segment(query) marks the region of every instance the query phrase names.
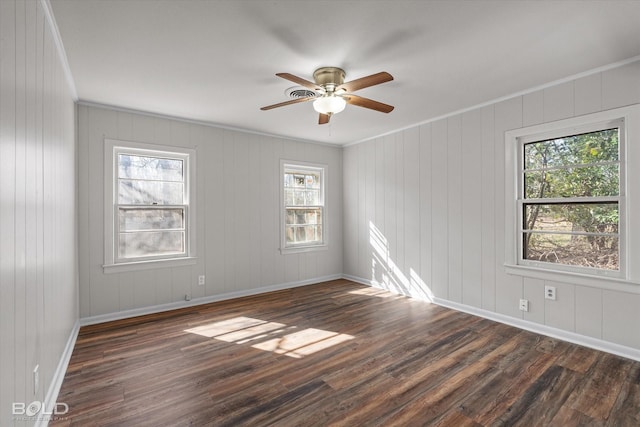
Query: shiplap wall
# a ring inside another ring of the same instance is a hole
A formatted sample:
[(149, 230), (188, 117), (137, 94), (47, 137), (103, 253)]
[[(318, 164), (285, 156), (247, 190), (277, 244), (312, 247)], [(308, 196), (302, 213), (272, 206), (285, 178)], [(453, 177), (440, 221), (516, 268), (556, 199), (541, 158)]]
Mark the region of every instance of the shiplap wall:
[[(80, 313), (82, 318), (86, 318), (183, 301), (188, 293), (195, 303), (197, 299), (244, 292), (259, 292), (263, 289), (341, 275), (342, 271), (342, 148), (268, 137), (164, 118), (86, 105), (78, 105), (79, 161), (79, 241)], [(161, 268), (132, 272), (104, 273), (103, 213), (104, 209), (104, 138), (185, 147), (196, 149), (197, 245), (197, 264), (192, 266)], [(328, 207), (328, 250), (282, 255), (279, 251), (279, 171), (281, 158), (328, 165), (327, 187)], [(206, 286), (198, 286), (198, 275), (206, 275)]]
[[(14, 425), (11, 403), (44, 400), (63, 352), (78, 319), (75, 174), (76, 170), (74, 104), (52, 33), (40, 0), (1, 0), (0, 5), (0, 406), (0, 426)], [(40, 388), (34, 393), (32, 369), (39, 363)], [(17, 421), (16, 426), (34, 423)]]
[[(433, 295), (447, 301), (537, 323), (640, 350), (640, 335), (636, 332), (640, 321), (640, 284), (637, 292), (622, 292), (567, 283), (560, 277), (547, 283), (557, 287), (557, 301), (544, 300), (544, 280), (506, 274), (503, 265), (505, 261), (505, 131), (618, 107), (640, 103), (640, 62), (630, 64), (583, 77), (346, 148), (344, 152), (344, 185), (345, 274), (363, 281), (411, 295), (428, 298)], [(530, 310), (527, 314), (518, 310), (519, 298), (530, 300)], [(631, 226), (637, 226), (637, 221), (632, 217)]]

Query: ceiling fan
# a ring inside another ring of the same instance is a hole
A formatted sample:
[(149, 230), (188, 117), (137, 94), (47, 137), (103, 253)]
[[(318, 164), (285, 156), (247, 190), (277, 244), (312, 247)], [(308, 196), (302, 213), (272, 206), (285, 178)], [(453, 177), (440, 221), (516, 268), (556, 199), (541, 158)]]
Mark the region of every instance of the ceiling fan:
[(329, 123), (330, 117), (344, 110), (346, 103), (386, 113), (390, 112), (395, 108), (390, 105), (356, 95), (351, 92), (393, 80), (392, 76), (385, 71), (344, 83), (345, 73), (341, 68), (333, 67), (323, 67), (316, 70), (313, 74), (315, 83), (288, 73), (277, 73), (276, 76), (298, 84), (316, 93), (315, 94), (267, 106), (260, 108), (264, 111), (280, 107), (309, 101), (313, 101), (313, 107), (319, 114), (319, 125)]

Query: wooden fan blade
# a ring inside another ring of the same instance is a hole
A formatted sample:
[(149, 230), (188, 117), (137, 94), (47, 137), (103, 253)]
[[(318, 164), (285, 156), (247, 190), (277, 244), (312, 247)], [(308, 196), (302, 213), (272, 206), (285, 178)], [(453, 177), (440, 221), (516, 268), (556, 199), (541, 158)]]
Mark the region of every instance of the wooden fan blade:
[(290, 81), (298, 84), (314, 91), (322, 89), (321, 87), (314, 83), (304, 79), (288, 73), (276, 73), (276, 77), (277, 76)]
[(306, 97), (294, 99), (276, 104), (271, 105), (263, 107), (260, 109), (264, 111), (280, 107), (294, 104), (304, 102), (310, 101), (316, 99), (316, 97), (311, 96), (313, 97)]
[(336, 90), (344, 89), (347, 92), (352, 92), (368, 87), (391, 81), (393, 80), (393, 76), (386, 72), (381, 72), (375, 74), (344, 83), (337, 88)]
[(320, 125), (329, 123), (330, 117), (330, 115), (320, 113), (319, 115), (319, 119), (318, 124)]
[(342, 96), (348, 104), (354, 105), (366, 108), (371, 109), (385, 113), (391, 112), (394, 108), (393, 106), (376, 101), (366, 98), (355, 95), (350, 94)]

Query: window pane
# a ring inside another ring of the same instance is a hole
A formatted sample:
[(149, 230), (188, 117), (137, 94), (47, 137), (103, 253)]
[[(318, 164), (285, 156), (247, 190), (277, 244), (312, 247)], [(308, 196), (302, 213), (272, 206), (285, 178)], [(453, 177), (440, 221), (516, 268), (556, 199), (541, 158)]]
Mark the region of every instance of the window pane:
[(285, 228), (285, 232), (286, 242), (288, 244), (294, 243), (295, 241), (295, 227), (289, 226)]
[(183, 181), (183, 160), (140, 156), (127, 154), (119, 154), (118, 159), (118, 178), (126, 178), (150, 180), (171, 181)]
[(306, 224), (322, 224), (322, 210), (320, 209), (315, 209), (313, 210), (307, 210), (306, 213)]
[(181, 254), (185, 253), (185, 242), (184, 244), (185, 234), (181, 231), (157, 231), (152, 232), (142, 232), (120, 233), (119, 250), (119, 258), (130, 258), (177, 254)]
[(548, 171), (525, 172), (525, 198), (548, 198), (618, 196), (619, 191), (619, 165), (610, 165), (583, 167)]
[(574, 266), (597, 268), (611, 270), (619, 270), (619, 259), (618, 238), (607, 236), (591, 236), (556, 234), (524, 233), (523, 239), (524, 243), (524, 259), (556, 263)]
[(143, 204), (151, 205), (155, 204), (162, 205), (180, 205), (184, 203), (183, 193), (184, 191), (184, 184), (177, 182), (141, 181), (120, 179), (118, 185), (118, 204)]
[(322, 243), (322, 225), (293, 225), (291, 226), (286, 226), (285, 231), (286, 244), (297, 244)]
[(295, 224), (295, 217), (296, 213), (295, 210), (291, 209), (287, 209), (286, 212), (285, 224), (288, 225)]
[(305, 205), (305, 191), (300, 190), (296, 190), (294, 193), (294, 200), (292, 205), (303, 206)]
[(287, 187), (299, 188), (316, 189), (320, 188), (320, 173), (305, 172), (307, 173), (289, 171), (285, 172), (284, 179), (284, 186)]
[(319, 191), (315, 190), (310, 190), (306, 191), (306, 204), (309, 205), (318, 205), (319, 203)]
[(287, 187), (293, 187), (293, 175), (290, 173), (285, 173), (284, 178), (284, 186)]
[(524, 149), (525, 169), (535, 169), (559, 166), (566, 166), (578, 164), (586, 164), (598, 162), (618, 161), (618, 128), (605, 130), (525, 144)]
[(317, 242), (321, 240), (321, 237), (319, 233), (319, 227), (314, 225), (309, 225), (304, 227), (305, 235), (305, 240), (308, 242)]
[(320, 208), (312, 209), (288, 208), (286, 211), (286, 225), (313, 225), (322, 223), (322, 211)]
[(304, 188), (305, 186), (305, 176), (302, 174), (294, 174), (293, 177), (293, 186), (299, 188)]
[(119, 209), (120, 231), (146, 230), (161, 229), (184, 229), (184, 209), (178, 208), (176, 209)]
[(306, 218), (305, 211), (303, 210), (297, 210), (295, 216), (295, 224), (302, 224), (302, 225), (306, 224)]
[(295, 241), (298, 243), (305, 242), (308, 240), (304, 237), (306, 236), (305, 230), (305, 227), (296, 227), (295, 230)]
[(284, 246), (301, 246), (322, 244), (323, 240), (322, 230), (323, 202), (323, 191), (322, 184), (323, 170), (319, 168), (296, 167), (292, 165), (284, 165), (284, 203), (285, 207), (284, 224)]
[(307, 188), (319, 189), (320, 187), (320, 183), (319, 174), (307, 174), (305, 179), (305, 183)]
[(294, 191), (291, 189), (285, 189), (285, 206), (290, 206), (294, 204)]
[(579, 232), (612, 233), (618, 233), (619, 213), (617, 203), (590, 203), (586, 204), (532, 204), (524, 205), (525, 223), (524, 230), (538, 230), (554, 232)]

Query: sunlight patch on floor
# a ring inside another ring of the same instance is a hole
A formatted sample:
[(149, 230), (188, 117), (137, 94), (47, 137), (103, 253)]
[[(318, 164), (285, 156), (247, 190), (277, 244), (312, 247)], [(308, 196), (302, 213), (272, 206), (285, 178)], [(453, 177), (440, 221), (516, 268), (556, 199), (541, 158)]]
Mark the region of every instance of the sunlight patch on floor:
[(357, 295), (373, 296), (381, 298), (386, 298), (398, 296), (381, 289), (370, 287), (347, 292), (350, 294)]
[(347, 334), (341, 334), (334, 332), (311, 328), (304, 330), (286, 335), (280, 338), (276, 338), (257, 344), (252, 345), (251, 347), (280, 354), (295, 358), (300, 358), (312, 354), (330, 347), (350, 340), (355, 337)]
[(192, 333), (211, 338), (215, 338), (222, 341), (229, 342), (246, 342), (251, 338), (255, 339), (268, 333), (281, 331), (286, 325), (279, 323), (260, 320), (247, 317), (238, 317), (201, 326), (185, 330), (187, 332)]
[(184, 331), (206, 337), (238, 344), (244, 344), (259, 341), (251, 346), (260, 350), (273, 352), (295, 358), (300, 358), (353, 339), (351, 335), (318, 329), (310, 328), (291, 333), (287, 332), (298, 328), (294, 326), (290, 326), (280, 323), (266, 321), (248, 317), (241, 316), (200, 326), (198, 326)]

